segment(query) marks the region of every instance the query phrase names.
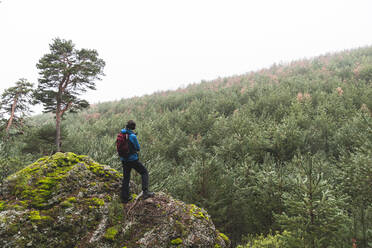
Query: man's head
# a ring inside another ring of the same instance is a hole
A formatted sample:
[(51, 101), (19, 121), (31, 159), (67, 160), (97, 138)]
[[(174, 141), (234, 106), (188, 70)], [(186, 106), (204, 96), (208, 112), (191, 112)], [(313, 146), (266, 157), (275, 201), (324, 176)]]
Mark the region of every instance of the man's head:
[(135, 130), (136, 126), (136, 123), (132, 120), (130, 120), (127, 122), (126, 129)]

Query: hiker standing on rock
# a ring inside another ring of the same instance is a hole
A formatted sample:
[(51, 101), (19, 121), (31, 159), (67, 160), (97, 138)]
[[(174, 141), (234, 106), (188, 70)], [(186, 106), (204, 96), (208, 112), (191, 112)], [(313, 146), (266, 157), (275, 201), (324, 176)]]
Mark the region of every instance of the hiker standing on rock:
[(139, 160), (138, 153), (140, 150), (140, 145), (137, 138), (136, 133), (132, 132), (136, 129), (136, 124), (132, 119), (127, 122), (126, 128), (121, 130), (121, 131), (118, 135), (116, 143), (119, 156), (123, 166), (123, 178), (121, 195), (121, 199), (123, 203), (128, 203), (132, 198), (129, 193), (130, 189), (129, 190), (130, 174), (132, 169), (134, 169), (141, 174), (142, 180), (143, 199), (155, 196), (154, 193), (149, 191), (149, 177), (148, 172), (146, 168)]

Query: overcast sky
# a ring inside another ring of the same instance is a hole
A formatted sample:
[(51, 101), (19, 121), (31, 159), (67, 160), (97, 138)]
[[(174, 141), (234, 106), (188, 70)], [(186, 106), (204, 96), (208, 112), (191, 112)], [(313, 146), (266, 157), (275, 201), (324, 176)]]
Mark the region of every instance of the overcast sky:
[(49, 52), (49, 44), (57, 37), (73, 41), (77, 48), (96, 49), (106, 63), (105, 76), (102, 81), (97, 81), (97, 91), (90, 91), (83, 97), (92, 103), (114, 100), (147, 94), (162, 90), (173, 89), (203, 80), (207, 80), (244, 73), (266, 67), (274, 63), (289, 62), (296, 59), (307, 58), (323, 54), (372, 44), (372, 0), (307, 0), (246, 0), (242, 1), (228, 0), (166, 0), (104, 0), (2, 0), (0, 4), (0, 92), (13, 85), (20, 78), (25, 78), (37, 85), (38, 74), (36, 64), (43, 55)]

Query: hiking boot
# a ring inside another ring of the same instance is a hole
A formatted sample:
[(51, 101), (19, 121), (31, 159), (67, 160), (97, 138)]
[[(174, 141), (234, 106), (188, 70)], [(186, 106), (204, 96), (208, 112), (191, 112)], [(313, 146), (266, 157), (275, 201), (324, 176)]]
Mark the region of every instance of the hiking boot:
[(155, 193), (153, 192), (147, 191), (143, 191), (143, 199), (148, 199), (146, 198), (154, 197)]
[(125, 204), (132, 200), (133, 198), (134, 197), (130, 196), (129, 197), (125, 199), (121, 198), (121, 202)]

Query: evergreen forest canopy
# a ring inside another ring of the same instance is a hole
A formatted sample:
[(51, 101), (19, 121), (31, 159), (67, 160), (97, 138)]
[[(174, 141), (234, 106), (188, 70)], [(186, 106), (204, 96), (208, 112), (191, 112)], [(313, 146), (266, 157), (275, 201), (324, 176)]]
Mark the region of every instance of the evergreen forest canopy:
[[(115, 148), (116, 135), (130, 118), (137, 122), (138, 137), (142, 147), (141, 159), (149, 169), (152, 190), (168, 192), (182, 201), (195, 203), (208, 211), (218, 229), (227, 234), (235, 245), (245, 247), (350, 247), (354, 244), (361, 248), (372, 247), (372, 46), (277, 65), (244, 75), (218, 79), (208, 82), (203, 81), (175, 91), (161, 92), (146, 96), (92, 105), (87, 109), (78, 113), (66, 114), (61, 128), (62, 150), (87, 155), (99, 162), (121, 169)], [(0, 160), (1, 169), (0, 180), (41, 156), (51, 154), (55, 145), (55, 121), (52, 115), (45, 114), (28, 119), (26, 128), (3, 139)]]

